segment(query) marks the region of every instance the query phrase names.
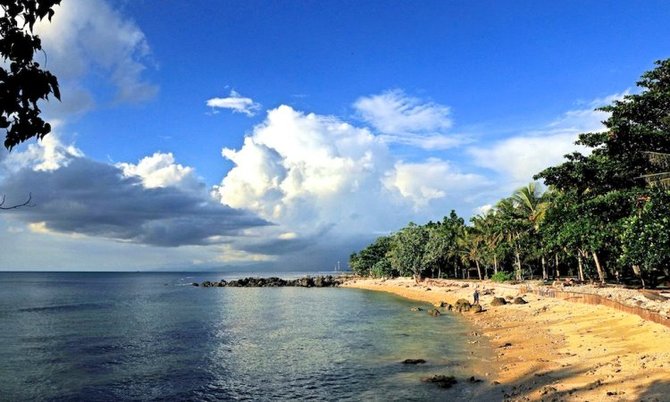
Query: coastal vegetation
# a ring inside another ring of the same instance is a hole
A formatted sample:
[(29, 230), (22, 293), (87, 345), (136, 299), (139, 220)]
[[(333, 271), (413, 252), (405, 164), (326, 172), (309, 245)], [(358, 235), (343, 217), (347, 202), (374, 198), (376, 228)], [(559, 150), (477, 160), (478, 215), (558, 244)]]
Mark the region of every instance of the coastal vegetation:
[(564, 163), (546, 168), (533, 178), (544, 183), (532, 182), (500, 200), (486, 213), (472, 217), (468, 224), (453, 211), (441, 221), (419, 225), (412, 222), (396, 232), (376, 239), (373, 243), (350, 256), (349, 265), (355, 274), (376, 277), (413, 276), (417, 277), (490, 278), (501, 281), (511, 278), (516, 280), (573, 276), (581, 280), (628, 282), (653, 287), (670, 279), (670, 59), (657, 61), (654, 69), (643, 74), (637, 84), (639, 91), (598, 109), (610, 113), (602, 131), (580, 134), (576, 143), (588, 149), (585, 153), (576, 152), (566, 155)]

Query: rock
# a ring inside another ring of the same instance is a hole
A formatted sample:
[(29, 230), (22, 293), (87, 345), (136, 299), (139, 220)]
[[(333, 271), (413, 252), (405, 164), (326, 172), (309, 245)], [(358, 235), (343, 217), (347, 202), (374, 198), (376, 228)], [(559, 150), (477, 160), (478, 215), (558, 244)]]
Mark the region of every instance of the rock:
[(494, 297), (491, 303), (492, 306), (496, 306), (508, 304), (504, 298), (500, 297)]
[(437, 309), (434, 308), (429, 311), (428, 314), (434, 317), (437, 317), (441, 315), (441, 312)]
[(528, 302), (521, 297), (515, 297), (513, 301), (513, 304), (527, 304)]
[(450, 304), (446, 302), (442, 301), (441, 301), (439, 305), (439, 307), (443, 308), (449, 306)]
[(479, 383), (483, 381), (480, 379), (478, 379), (473, 376), (471, 376), (468, 381), (471, 383)]
[(205, 281), (200, 285), (203, 287), (212, 287), (213, 285), (213, 283), (209, 281)]
[(509, 300), (513, 300), (513, 296), (508, 295), (504, 297), (506, 298), (504, 299)]
[(201, 285), (199, 283), (195, 282), (193, 282), (192, 285), (196, 287), (198, 287)]
[(419, 364), (424, 364), (427, 362), (423, 359), (406, 359), (401, 363), (404, 364), (416, 365)]
[(456, 303), (454, 307), (454, 310), (458, 312), (465, 312), (469, 311), (473, 307), (472, 306), (468, 300), (464, 299), (459, 299)]
[(442, 388), (451, 388), (457, 382), (454, 376), (438, 375), (432, 375), (434, 376), (422, 378), (421, 382), (432, 383), (437, 385)]
[(483, 311), (483, 307), (479, 304), (476, 304), (471, 306), (470, 312), (475, 313), (479, 313)]
[(424, 310), (420, 307), (412, 307), (410, 310), (410, 311), (419, 312)]
[(466, 288), (470, 286), (470, 285), (466, 283), (467, 284), (462, 284), (461, 286), (462, 288)]

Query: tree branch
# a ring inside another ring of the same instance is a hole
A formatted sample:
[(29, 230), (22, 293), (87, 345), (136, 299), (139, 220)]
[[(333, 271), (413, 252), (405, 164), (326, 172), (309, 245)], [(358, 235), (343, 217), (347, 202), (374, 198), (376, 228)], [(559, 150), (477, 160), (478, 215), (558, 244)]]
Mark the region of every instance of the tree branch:
[(24, 202), (23, 203), (5, 207), (4, 205), (6, 199), (5, 195), (3, 195), (1, 200), (0, 201), (0, 210), (8, 210), (15, 209), (26, 206), (31, 207), (35, 205), (30, 204), (30, 203), (32, 199), (32, 193), (29, 193), (28, 199)]

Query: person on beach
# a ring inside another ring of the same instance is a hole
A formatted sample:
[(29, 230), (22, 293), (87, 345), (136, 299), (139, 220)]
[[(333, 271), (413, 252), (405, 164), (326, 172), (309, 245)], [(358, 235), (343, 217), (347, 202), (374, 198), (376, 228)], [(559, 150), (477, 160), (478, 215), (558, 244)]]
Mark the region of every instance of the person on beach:
[(479, 297), (480, 295), (478, 289), (476, 288), (473, 294), (474, 304), (479, 304)]

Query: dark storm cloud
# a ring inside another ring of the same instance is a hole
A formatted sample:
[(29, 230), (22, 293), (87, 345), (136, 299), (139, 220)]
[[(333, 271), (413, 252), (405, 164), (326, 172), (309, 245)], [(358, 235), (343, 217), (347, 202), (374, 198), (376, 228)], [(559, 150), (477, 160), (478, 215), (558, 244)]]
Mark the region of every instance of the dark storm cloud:
[(242, 230), (271, 224), (247, 212), (230, 208), (207, 199), (203, 196), (185, 192), (171, 187), (146, 189), (137, 177), (124, 177), (117, 167), (83, 158), (73, 158), (68, 166), (52, 171), (37, 171), (23, 169), (7, 178), (2, 184), (3, 192), (10, 194), (25, 194), (32, 191), (33, 207), (13, 210), (11, 216), (28, 223), (44, 222), (49, 230), (65, 233), (75, 233), (143, 244), (170, 247), (186, 245), (201, 245), (224, 242), (223, 238), (213, 239), (214, 236), (239, 236)]

